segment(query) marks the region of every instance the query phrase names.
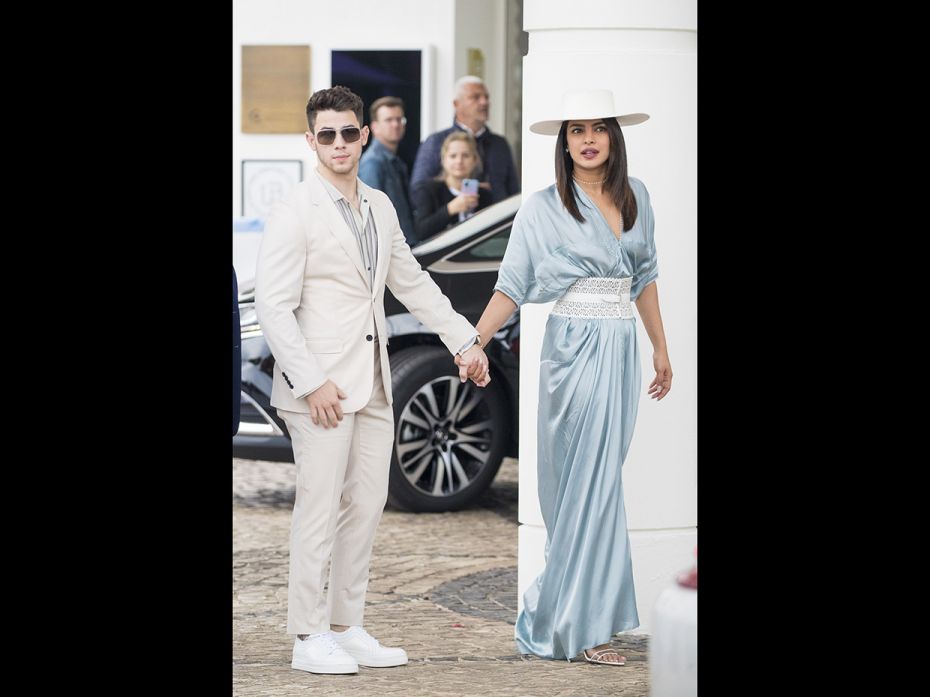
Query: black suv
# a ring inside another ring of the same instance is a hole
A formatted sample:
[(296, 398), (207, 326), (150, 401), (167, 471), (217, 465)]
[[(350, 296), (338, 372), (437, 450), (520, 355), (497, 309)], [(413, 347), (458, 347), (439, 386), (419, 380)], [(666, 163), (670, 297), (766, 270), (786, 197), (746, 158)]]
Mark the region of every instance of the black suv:
[[(493, 381), (485, 388), (478, 388), (470, 381), (461, 383), (451, 355), (443, 344), (386, 289), (385, 302), (394, 402), (395, 440), (391, 463), (389, 504), (410, 511), (441, 511), (462, 509), (490, 485), (504, 457), (517, 455), (518, 405), (519, 309), (504, 325), (487, 348)], [(475, 325), (492, 293), (521, 196), (516, 195), (483, 210), (471, 218), (418, 244), (412, 251), (456, 309)], [(236, 457), (286, 461), (294, 461), (286, 426), (270, 405), (273, 357), (259, 327), (254, 309), (254, 287), (239, 292), (242, 356), (240, 422), (238, 433), (233, 440), (233, 453)]]

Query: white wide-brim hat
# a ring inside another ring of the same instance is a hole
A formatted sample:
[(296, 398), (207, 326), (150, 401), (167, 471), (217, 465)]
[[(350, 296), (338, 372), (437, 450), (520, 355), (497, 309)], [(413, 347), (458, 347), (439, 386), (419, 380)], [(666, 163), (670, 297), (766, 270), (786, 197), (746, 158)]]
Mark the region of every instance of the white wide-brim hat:
[(584, 90), (582, 91), (568, 91), (563, 94), (560, 118), (535, 122), (529, 127), (531, 132), (543, 135), (558, 135), (562, 123), (567, 120), (585, 120), (615, 117), (620, 127), (636, 125), (649, 119), (649, 115), (644, 113), (618, 114), (617, 110), (614, 105), (614, 99), (612, 90)]

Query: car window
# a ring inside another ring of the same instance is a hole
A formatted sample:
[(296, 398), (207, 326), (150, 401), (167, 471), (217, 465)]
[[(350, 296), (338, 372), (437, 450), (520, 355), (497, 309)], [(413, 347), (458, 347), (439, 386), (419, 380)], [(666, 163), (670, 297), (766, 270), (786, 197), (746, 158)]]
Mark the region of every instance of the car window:
[(508, 225), (496, 234), (461, 252), (450, 259), (450, 261), (457, 262), (500, 260), (503, 258), (510, 235), (511, 227), (512, 226)]

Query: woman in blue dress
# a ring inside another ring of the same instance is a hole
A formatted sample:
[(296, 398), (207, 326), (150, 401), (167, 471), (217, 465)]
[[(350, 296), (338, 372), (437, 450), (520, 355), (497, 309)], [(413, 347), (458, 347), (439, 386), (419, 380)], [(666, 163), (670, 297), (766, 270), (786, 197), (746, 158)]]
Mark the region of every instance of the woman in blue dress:
[[(565, 93), (561, 118), (532, 124), (532, 132), (557, 136), (555, 150), (556, 183), (527, 197), (518, 211), (492, 297), (477, 326), (480, 337), (491, 338), (520, 304), (557, 301), (548, 318), (541, 352), (538, 423), (538, 495), (547, 533), (545, 569), (527, 590), (514, 632), (519, 651), (550, 659), (571, 658), (582, 652), (588, 662), (622, 666), (625, 661), (609, 644), (612, 635), (638, 626), (621, 472), (633, 433), (642, 383), (635, 321), (630, 302), (634, 302), (652, 344), (655, 374), (646, 393), (660, 401), (670, 392), (672, 375), (658, 302), (653, 213), (644, 183), (628, 175), (622, 128), (648, 120), (648, 114), (617, 114), (611, 90)], [(475, 367), (475, 382), (486, 385), (490, 377)]]

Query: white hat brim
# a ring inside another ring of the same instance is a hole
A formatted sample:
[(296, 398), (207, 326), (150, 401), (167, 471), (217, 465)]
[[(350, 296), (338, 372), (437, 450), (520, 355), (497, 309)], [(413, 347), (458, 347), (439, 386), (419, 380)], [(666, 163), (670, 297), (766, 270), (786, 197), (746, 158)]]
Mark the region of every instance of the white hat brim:
[[(546, 120), (533, 123), (529, 128), (531, 132), (542, 135), (558, 135), (562, 122), (568, 119), (557, 119), (555, 120)], [(621, 127), (636, 125), (642, 123), (650, 118), (648, 114), (642, 113), (634, 113), (630, 114), (620, 115), (614, 116)], [(583, 120), (587, 120), (587, 118), (599, 118), (597, 117), (571, 117)]]

